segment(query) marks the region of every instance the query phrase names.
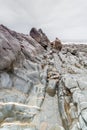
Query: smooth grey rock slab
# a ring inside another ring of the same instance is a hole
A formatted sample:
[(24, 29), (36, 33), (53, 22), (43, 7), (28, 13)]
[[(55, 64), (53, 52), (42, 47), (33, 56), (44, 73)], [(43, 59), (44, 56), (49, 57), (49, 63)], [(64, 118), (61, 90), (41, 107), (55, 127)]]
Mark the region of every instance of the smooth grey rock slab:
[(30, 80), (35, 84), (39, 82), (40, 78), (39, 75), (39, 71), (29, 71), (25, 69), (19, 68), (14, 68), (14, 74), (24, 80), (28, 82)]
[(8, 73), (4, 72), (0, 74), (0, 88), (8, 88), (8, 89), (12, 87), (12, 81)]
[(22, 93), (29, 94), (29, 93), (31, 90), (32, 88), (33, 90), (33, 83), (30, 81), (27, 82), (27, 81), (20, 79), (22, 78), (16, 77), (15, 77), (13, 81), (13, 86), (18, 90), (22, 92)]
[(75, 88), (79, 87), (78, 86), (76, 79), (74, 78), (70, 75), (66, 75), (64, 76), (63, 76), (62, 80), (65, 87), (69, 89)]
[(12, 90), (6, 89), (1, 89), (0, 92), (0, 102), (17, 102), (24, 103), (26, 99), (26, 96), (22, 93), (19, 91), (18, 91), (14, 88), (10, 89)]
[(52, 130), (64, 130), (64, 128), (62, 126), (56, 125), (51, 128), (49, 129)]

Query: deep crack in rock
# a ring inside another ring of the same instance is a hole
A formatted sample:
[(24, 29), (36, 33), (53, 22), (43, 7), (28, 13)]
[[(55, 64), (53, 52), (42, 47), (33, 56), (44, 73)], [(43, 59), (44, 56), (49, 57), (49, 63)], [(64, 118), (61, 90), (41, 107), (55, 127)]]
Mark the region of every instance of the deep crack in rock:
[(57, 37), (54, 42), (50, 42), (46, 35), (45, 35), (41, 29), (38, 30), (34, 28), (30, 30), (30, 35), (21, 34), (11, 30), (4, 26), (0, 24), (0, 130), (58, 130), (87, 130), (87, 53), (87, 45), (62, 45), (60, 40)]

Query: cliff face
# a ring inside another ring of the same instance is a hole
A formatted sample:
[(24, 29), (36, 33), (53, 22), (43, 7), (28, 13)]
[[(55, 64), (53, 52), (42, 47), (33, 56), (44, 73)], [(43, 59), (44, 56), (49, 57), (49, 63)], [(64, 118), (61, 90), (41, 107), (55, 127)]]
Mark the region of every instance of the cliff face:
[[(62, 45), (58, 40), (59, 48), (58, 47), (57, 42), (54, 42), (55, 46), (51, 46), (50, 42), (46, 35), (43, 33), (41, 29), (37, 31), (32, 29), (30, 35), (26, 35), (18, 33), (9, 29), (2, 25), (0, 25), (0, 130), (65, 130), (87, 130), (87, 45)], [(60, 45), (62, 49), (59, 49)]]

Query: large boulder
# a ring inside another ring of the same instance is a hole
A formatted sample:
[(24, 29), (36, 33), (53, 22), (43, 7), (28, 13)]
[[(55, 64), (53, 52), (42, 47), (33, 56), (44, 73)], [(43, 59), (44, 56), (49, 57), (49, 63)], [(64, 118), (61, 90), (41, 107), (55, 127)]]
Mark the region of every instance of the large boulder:
[(39, 43), (42, 45), (40, 46), (42, 46), (46, 49), (48, 45), (50, 42), (48, 38), (43, 32), (41, 29), (37, 30), (36, 28), (32, 28), (30, 32), (30, 36), (34, 39)]
[(56, 37), (55, 41), (51, 42), (52, 49), (53, 48), (57, 50), (61, 51), (62, 47), (62, 45), (61, 41), (57, 38)]

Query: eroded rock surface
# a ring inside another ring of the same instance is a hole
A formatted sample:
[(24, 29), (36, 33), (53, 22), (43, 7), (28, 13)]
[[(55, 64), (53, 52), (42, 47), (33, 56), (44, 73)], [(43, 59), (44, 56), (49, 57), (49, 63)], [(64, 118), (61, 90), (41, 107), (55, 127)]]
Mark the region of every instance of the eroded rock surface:
[(63, 45), (59, 43), (60, 47), (56, 45), (52, 47), (50, 42), (47, 37), (42, 31), (41, 29), (37, 31), (34, 27), (30, 33), (32, 36), (21, 34), (11, 30), (4, 26), (0, 24), (0, 130), (87, 130), (87, 45)]
[(62, 45), (61, 41), (57, 38), (56, 37), (55, 41), (51, 42), (52, 49), (53, 48), (57, 50), (61, 51), (62, 47)]
[(32, 28), (30, 32), (30, 36), (33, 38), (39, 43), (46, 49), (50, 42), (50, 41), (46, 35), (46, 34), (43, 33), (42, 29), (37, 30), (36, 28)]

